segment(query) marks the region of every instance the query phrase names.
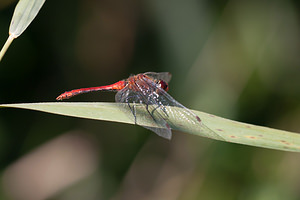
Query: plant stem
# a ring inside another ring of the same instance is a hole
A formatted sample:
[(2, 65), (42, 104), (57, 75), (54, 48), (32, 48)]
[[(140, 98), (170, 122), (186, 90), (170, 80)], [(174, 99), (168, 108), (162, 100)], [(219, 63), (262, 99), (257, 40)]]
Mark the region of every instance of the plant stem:
[(1, 61), (8, 48), (14, 39), (15, 38), (11, 35), (10, 35), (4, 45), (0, 52), (0, 61)]

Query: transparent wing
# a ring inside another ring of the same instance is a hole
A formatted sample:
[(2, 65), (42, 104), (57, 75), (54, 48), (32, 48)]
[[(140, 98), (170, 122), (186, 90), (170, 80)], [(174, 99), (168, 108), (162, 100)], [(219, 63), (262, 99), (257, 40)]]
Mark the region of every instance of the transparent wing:
[(208, 137), (224, 141), (226, 140), (220, 135), (216, 133), (203, 124), (200, 118), (195, 114), (178, 102), (165, 91), (159, 87), (154, 82), (146, 78), (141, 79), (142, 85), (147, 84), (150, 88), (147, 92), (148, 99), (148, 103), (153, 105), (157, 105), (154, 111), (154, 117), (156, 113), (160, 113), (156, 116), (162, 116), (171, 128), (175, 128), (180, 130), (180, 126), (184, 126), (191, 130), (191, 133), (195, 128), (198, 131), (206, 133)]
[(156, 80), (162, 80), (166, 82), (167, 83), (169, 83), (171, 79), (172, 76), (171, 73), (167, 72), (162, 72), (158, 73), (154, 72), (148, 72), (144, 73), (144, 74)]
[[(149, 103), (147, 99), (135, 85), (136, 88), (130, 88), (127, 86), (121, 90), (117, 92), (116, 97), (116, 102), (121, 102), (120, 106), (121, 110), (127, 114), (132, 121), (139, 125), (143, 124), (142, 126), (154, 132), (160, 136), (167, 139), (171, 139), (172, 135), (171, 129), (165, 120), (163, 116), (158, 113), (154, 117), (150, 111), (154, 109), (154, 105), (150, 105), (146, 104)], [(144, 124), (149, 124), (149, 126), (145, 126)]]
[[(135, 85), (129, 89), (128, 86), (123, 89), (117, 93), (115, 101), (125, 103), (124, 109), (131, 113), (136, 123), (139, 124), (139, 122), (148, 122), (151, 124), (155, 124), (159, 128), (148, 127), (144, 127), (153, 131), (159, 135), (166, 138), (171, 138), (171, 128), (175, 128), (180, 130), (180, 127), (183, 126), (188, 127), (192, 132), (196, 129), (197, 131), (204, 132), (210, 137), (220, 140), (224, 140), (224, 138), (213, 131), (204, 125), (199, 117), (188, 109), (182, 105), (173, 98), (166, 92), (150, 79), (144, 76), (144, 77), (135, 80)], [(131, 102), (133, 106), (129, 107)]]

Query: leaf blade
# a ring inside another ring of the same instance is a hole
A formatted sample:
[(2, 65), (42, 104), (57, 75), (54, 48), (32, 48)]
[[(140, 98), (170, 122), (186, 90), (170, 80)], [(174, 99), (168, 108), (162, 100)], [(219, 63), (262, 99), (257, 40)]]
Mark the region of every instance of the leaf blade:
[[(214, 115), (191, 110), (200, 117), (203, 123), (211, 130), (221, 135), (228, 142), (273, 149), (287, 151), (300, 152), (300, 134), (276, 129), (248, 124), (235, 121), (219, 117)], [(119, 105), (115, 103), (60, 103), (38, 103), (16, 104), (4, 104), (0, 105), (0, 109), (6, 107), (27, 109), (74, 117), (90, 119), (101, 120), (133, 124), (133, 122), (119, 109)], [(181, 131), (200, 136), (206, 136), (212, 138), (206, 133), (201, 133), (194, 131), (189, 127), (184, 127), (183, 123), (177, 127), (171, 127)], [(177, 109), (176, 107), (171, 109)], [(148, 126), (150, 124), (144, 124)]]
[(14, 12), (11, 22), (9, 30), (9, 34), (16, 38), (22, 34), (33, 20), (36, 16), (43, 5), (45, 1), (46, 0), (20, 0), (17, 5)]

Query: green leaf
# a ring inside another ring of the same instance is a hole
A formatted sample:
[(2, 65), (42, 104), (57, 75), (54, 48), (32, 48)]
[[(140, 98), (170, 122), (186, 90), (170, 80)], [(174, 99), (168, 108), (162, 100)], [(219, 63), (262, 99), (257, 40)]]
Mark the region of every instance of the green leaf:
[(45, 1), (46, 0), (20, 0), (17, 5), (14, 12), (9, 29), (9, 36), (6, 42), (2, 48), (0, 52), (0, 61), (1, 61), (6, 52), (13, 40), (22, 34), (37, 15), (40, 9), (43, 5)]
[(45, 0), (20, 0), (17, 5), (15, 9), (9, 30), (9, 34), (14, 38), (16, 38), (23, 33), (36, 16), (43, 4), (44, 4)]
[[(222, 118), (214, 115), (192, 110), (192, 111), (201, 118), (203, 124), (209, 128), (205, 129), (200, 129), (196, 127), (188, 127), (184, 125), (184, 122), (179, 122), (173, 119), (175, 125), (171, 128), (192, 134), (230, 142), (273, 149), (288, 151), (300, 152), (300, 135), (296, 133), (258, 126), (248, 124)], [(116, 103), (62, 103), (38, 103), (16, 104), (4, 104), (0, 105), (2, 108), (7, 107), (28, 109), (63, 115), (90, 119), (111, 121), (125, 123), (133, 124), (133, 123), (126, 114), (119, 109), (119, 105)], [(140, 125), (149, 126), (156, 126), (148, 123), (146, 121), (142, 121)], [(169, 109), (181, 109), (173, 107)]]

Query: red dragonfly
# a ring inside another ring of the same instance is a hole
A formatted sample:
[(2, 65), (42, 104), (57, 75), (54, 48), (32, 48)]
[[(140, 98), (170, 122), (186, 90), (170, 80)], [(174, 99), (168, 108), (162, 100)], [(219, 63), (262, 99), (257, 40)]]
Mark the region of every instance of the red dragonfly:
[[(160, 136), (171, 140), (172, 135), (171, 128), (178, 127), (178, 122), (184, 123), (185, 127), (190, 127), (190, 129), (197, 129), (210, 135), (214, 138), (218, 137), (219, 141), (224, 139), (211, 130), (203, 124), (198, 116), (182, 105), (169, 95), (167, 92), (169, 88), (168, 83), (171, 79), (171, 74), (168, 72), (154, 73), (156, 72), (148, 72), (131, 76), (128, 79), (119, 81), (113, 84), (104, 86), (77, 89), (65, 92), (57, 97), (56, 100), (64, 100), (80, 94), (95, 91), (118, 91), (115, 97), (116, 102), (121, 103), (121, 109), (131, 117), (135, 124), (143, 124), (142, 126), (153, 131)], [(145, 122), (146, 122), (155, 126), (144, 126)]]

